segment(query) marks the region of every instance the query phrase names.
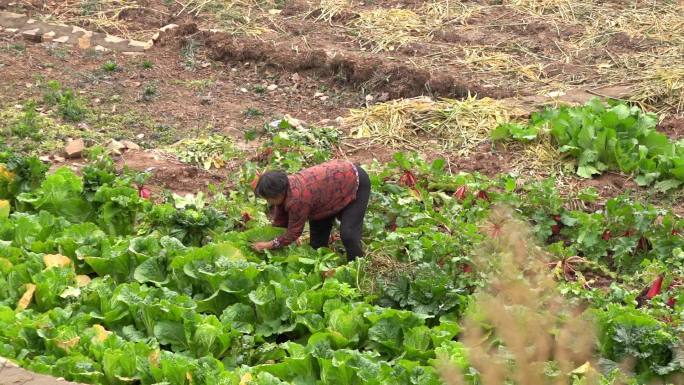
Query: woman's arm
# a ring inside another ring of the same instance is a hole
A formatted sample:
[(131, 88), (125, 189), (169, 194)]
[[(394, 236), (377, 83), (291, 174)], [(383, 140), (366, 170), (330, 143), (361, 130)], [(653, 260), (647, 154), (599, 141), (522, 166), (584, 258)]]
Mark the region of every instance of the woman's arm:
[(275, 249), (286, 246), (295, 241), (301, 236), (305, 225), (308, 218), (310, 209), (308, 205), (300, 201), (293, 201), (290, 205), (286, 213), (288, 219), (287, 224), (287, 230), (285, 234), (269, 242), (258, 242), (253, 245), (254, 250), (261, 251), (267, 249)]

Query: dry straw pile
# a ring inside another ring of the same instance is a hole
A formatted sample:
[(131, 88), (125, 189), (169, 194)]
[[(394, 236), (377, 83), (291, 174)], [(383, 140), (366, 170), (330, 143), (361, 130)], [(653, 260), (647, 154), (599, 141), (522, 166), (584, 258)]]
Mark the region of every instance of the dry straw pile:
[(483, 142), (488, 141), (490, 131), (502, 123), (510, 121), (525, 114), (522, 109), (505, 101), (483, 98), (469, 97), (463, 100), (443, 99), (436, 100), (425, 97), (395, 100), (389, 102), (376, 104), (364, 109), (352, 110), (344, 123), (351, 129), (351, 135), (356, 138), (368, 138), (371, 144), (380, 144), (395, 148), (420, 149), (420, 146), (430, 146), (434, 150), (454, 151), (460, 155), (466, 155)]

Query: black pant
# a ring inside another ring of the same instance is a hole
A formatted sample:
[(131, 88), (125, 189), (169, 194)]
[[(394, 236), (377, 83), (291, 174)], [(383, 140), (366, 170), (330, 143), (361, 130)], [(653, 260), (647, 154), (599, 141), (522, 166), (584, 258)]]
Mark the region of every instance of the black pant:
[(361, 167), (357, 166), (359, 180), (359, 185), (356, 198), (339, 213), (330, 217), (319, 220), (309, 220), (311, 245), (315, 249), (328, 246), (330, 235), (335, 218), (339, 216), (340, 224), (340, 236), (346, 250), (349, 262), (363, 255), (361, 244), (363, 222), (369, 200), (371, 187), (369, 176)]

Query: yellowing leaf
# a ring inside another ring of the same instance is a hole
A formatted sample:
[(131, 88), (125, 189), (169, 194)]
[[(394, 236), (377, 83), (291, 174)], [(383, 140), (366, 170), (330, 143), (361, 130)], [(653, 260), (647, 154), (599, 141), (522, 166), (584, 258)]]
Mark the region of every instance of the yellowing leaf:
[(10, 204), (8, 200), (0, 200), (0, 218), (5, 219), (9, 217), (10, 211)]
[(422, 197), (420, 192), (416, 190), (412, 189), (408, 190), (410, 191), (411, 195), (413, 195), (417, 200), (422, 201)]
[(154, 350), (156, 351), (151, 352), (148, 358), (148, 360), (152, 366), (157, 367), (159, 366), (159, 362), (160, 352), (159, 350)]
[(17, 306), (17, 309), (21, 310), (25, 310), (29, 305), (33, 297), (33, 295), (36, 289), (36, 285), (31, 283), (27, 284), (26, 285), (26, 290), (25, 292), (20, 299)]
[(80, 339), (79, 335), (75, 337), (64, 341), (58, 341), (57, 340), (56, 345), (62, 349), (68, 352), (69, 350), (78, 344), (80, 340)]
[(12, 262), (5, 258), (1, 257), (0, 258), (0, 270), (8, 270), (12, 268), (13, 266)]
[(106, 330), (102, 325), (96, 324), (92, 326), (96, 334), (93, 338), (93, 342), (104, 342), (111, 333), (111, 332)]
[(194, 383), (193, 379), (192, 374), (191, 372), (186, 372), (186, 379), (190, 382), (188, 383), (192, 384)]
[(80, 296), (81, 292), (80, 288), (74, 287), (67, 287), (60, 295), (61, 298), (65, 298), (72, 297), (76, 298)]
[(75, 278), (76, 283), (79, 288), (86, 286), (91, 282), (91, 278), (89, 276), (85, 275), (77, 275)]
[(247, 385), (252, 382), (253, 377), (252, 377), (251, 373), (247, 372), (242, 377), (239, 385)]
[(14, 173), (8, 170), (4, 164), (0, 164), (0, 179), (3, 179), (9, 182), (13, 181), (15, 177)]
[(573, 374), (586, 374), (594, 370), (589, 362), (585, 362), (585, 363), (571, 372)]
[(59, 267), (68, 266), (72, 264), (71, 259), (65, 256), (58, 254), (47, 254), (43, 256), (43, 260), (47, 270), (53, 267)]

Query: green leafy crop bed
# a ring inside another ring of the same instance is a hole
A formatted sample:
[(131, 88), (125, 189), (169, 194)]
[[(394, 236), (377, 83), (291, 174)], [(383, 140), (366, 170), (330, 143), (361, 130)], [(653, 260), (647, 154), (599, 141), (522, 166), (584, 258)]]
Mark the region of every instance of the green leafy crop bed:
[[(65, 168), (45, 176), (46, 168), (38, 160), (2, 153), (0, 159), (0, 290), (0, 353), (35, 371), (93, 384), (442, 384), (437, 368), (441, 361), (466, 371), (471, 384), (480, 384), (478, 370), (469, 363), (467, 348), (459, 339), (463, 317), (477, 308), (474, 294), (488, 285), (487, 264), (476, 264), (474, 258), (484, 238), (497, 236), (497, 230), (481, 230), (495, 204), (507, 205), (533, 226), (539, 242), (557, 260), (561, 291), (569, 300), (586, 303), (599, 329), (595, 352), (601, 357), (604, 384), (621, 381), (617, 362), (634, 362), (628, 381), (641, 382), (682, 374), (681, 334), (684, 297), (675, 287), (684, 262), (683, 220), (664, 210), (620, 197), (593, 212), (567, 210), (552, 181), (520, 186), (512, 175), (489, 179), (473, 174), (450, 173), (443, 160), (427, 163), (412, 155), (397, 154), (393, 163), (368, 165), (374, 189), (364, 231), (367, 257), (347, 265), (337, 243), (316, 252), (304, 244), (265, 254), (252, 252), (250, 242), (269, 239), (283, 230), (269, 227), (263, 203), (254, 199), (249, 186), (256, 172), (268, 166), (292, 170), (328, 159), (338, 135), (328, 130), (299, 130), (283, 122), (272, 130), (258, 163), (246, 163), (236, 178), (238, 188), (228, 193), (215, 192), (210, 198), (169, 196), (159, 197), (160, 204), (146, 199), (140, 175), (115, 175), (111, 161), (99, 156), (79, 176)], [(549, 373), (549, 381), (584, 384), (583, 372)], [(644, 302), (640, 290), (665, 271), (663, 287)], [(579, 255), (586, 263), (567, 272), (562, 261)], [(580, 198), (593, 205), (595, 192), (586, 190)]]

